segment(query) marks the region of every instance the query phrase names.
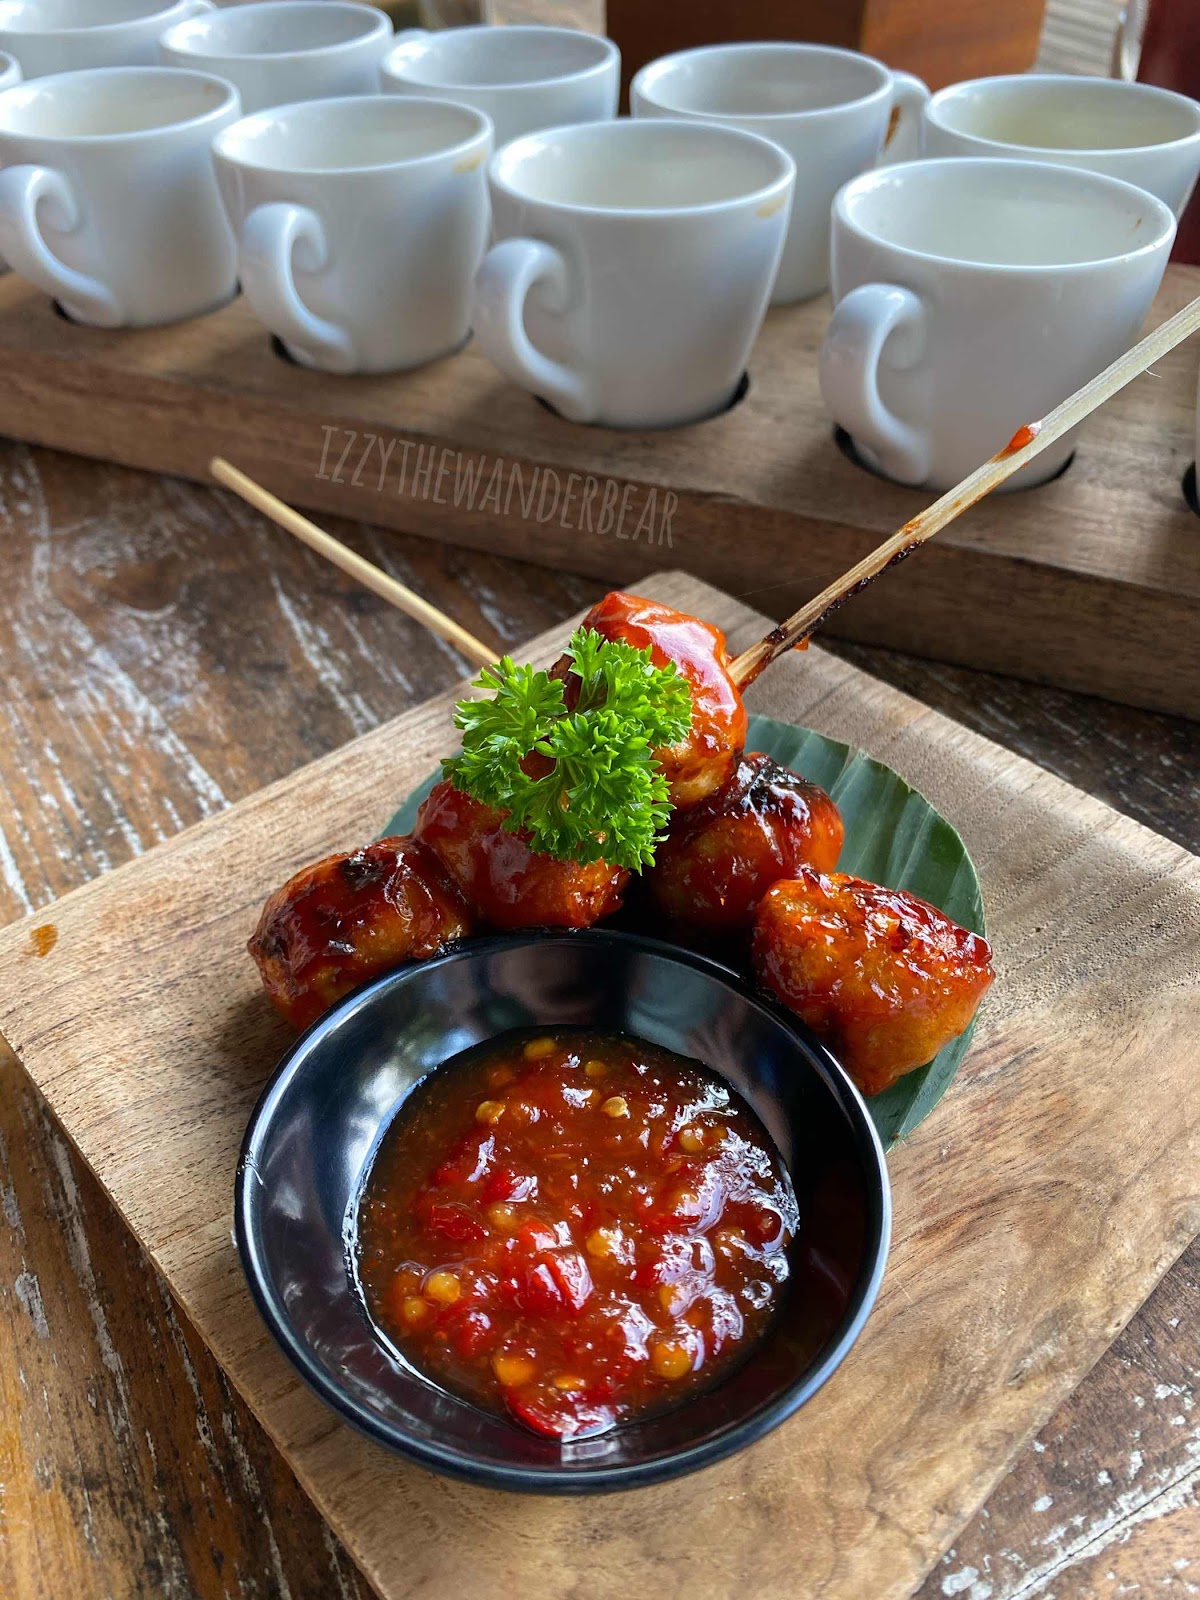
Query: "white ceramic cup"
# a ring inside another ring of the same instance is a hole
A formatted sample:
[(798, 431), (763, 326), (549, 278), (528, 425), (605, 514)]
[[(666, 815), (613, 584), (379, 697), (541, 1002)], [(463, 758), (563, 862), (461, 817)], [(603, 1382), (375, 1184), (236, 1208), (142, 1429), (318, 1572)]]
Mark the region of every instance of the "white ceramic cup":
[(890, 162), (917, 155), (920, 146), (920, 112), (930, 93), (921, 80), (856, 52), (816, 45), (783, 42), (715, 45), (688, 50), (653, 61), (634, 75), (629, 93), (634, 117), (694, 118), (715, 121), (772, 139), (793, 157), (797, 172), (789, 232), (772, 301), (777, 304), (810, 298), (828, 288), (830, 221), (832, 199), (842, 184), (879, 161), (894, 111), (899, 116), (884, 159)]
[(151, 66), (157, 62), (157, 41), (165, 30), (184, 19), (212, 9), (210, 0), (0, 0), (0, 49), (12, 54), (21, 64), (26, 79), (82, 69), (129, 65)]
[(159, 67), (104, 68), (47, 77), (9, 89), (0, 98), (0, 249), (16, 272), (53, 297), (77, 321), (104, 327), (155, 325), (198, 315), (230, 299), (236, 291), (236, 251), (218, 194), (210, 156), (213, 137), (240, 115), (236, 91), (221, 79)]
[(375, 95), (303, 103), (257, 113), (223, 132), (214, 143), (214, 156), (221, 193), (236, 233), (242, 290), (256, 314), (300, 364), (339, 373), (388, 371), (416, 366), (457, 349), (468, 338), (471, 284), (489, 234), (486, 163), (492, 147), (491, 124), (481, 112), (448, 101)]
[(493, 122), (497, 149), (513, 138), (547, 127), (612, 119), (616, 113), (621, 62), (616, 46), (608, 39), (568, 28), (527, 25), (484, 26), (425, 32), (418, 29), (403, 31), (382, 66), (382, 87), (388, 92), (450, 98), (485, 112)]
[[(1101, 175), (1043, 164), (964, 158), (915, 162), (862, 175), (846, 186), (835, 201), (832, 248), (834, 313), (820, 354), (820, 383), (827, 407), (869, 465), (902, 483), (945, 490), (1008, 444), (1021, 425), (1038, 419), (1131, 346), (1159, 287), (1176, 227), (1170, 208), (1143, 190)], [(1075, 446), (1070, 434), (1008, 480), (1008, 488), (1044, 481), (1062, 468)]]
[(379, 92), (379, 66), (394, 38), (390, 18), (374, 6), (343, 0), (254, 0), (246, 4), (195, 17), (170, 28), (159, 41), (159, 56), (164, 64), (212, 73), (229, 81), (237, 88), (245, 114), (280, 104)]
[(501, 371), (573, 420), (647, 429), (690, 422), (722, 410), (735, 395), (766, 309), (786, 234), (795, 165), (781, 148), (754, 135), (704, 122), (619, 120), (547, 130), (510, 143), (492, 159), (490, 178), (496, 239), (478, 275), (472, 321), (481, 348)]
[[(22, 74), (19, 62), (13, 57), (0, 51), (0, 92), (15, 85), (21, 81)], [(6, 262), (0, 257), (0, 274), (6, 273), (9, 269)]]
[(1200, 171), (1200, 104), (1186, 96), (1149, 85), (1080, 76), (1028, 74), (979, 79), (951, 86), (933, 96), (923, 113), (923, 150), (927, 156), (991, 156), (1074, 166), (1131, 182), (1157, 195), (1180, 216)]

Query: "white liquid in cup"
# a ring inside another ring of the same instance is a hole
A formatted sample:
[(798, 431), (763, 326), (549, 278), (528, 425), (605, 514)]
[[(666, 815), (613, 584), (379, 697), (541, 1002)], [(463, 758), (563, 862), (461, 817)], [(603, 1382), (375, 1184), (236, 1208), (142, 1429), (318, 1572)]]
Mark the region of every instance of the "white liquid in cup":
[(157, 63), (157, 42), (162, 33), (176, 23), (212, 9), (211, 0), (0, 0), (0, 48), (20, 61), (25, 79), (72, 71), (115, 66), (151, 66)]
[(1011, 158), (1072, 166), (1122, 179), (1154, 193), (1180, 216), (1200, 171), (1200, 104), (1185, 96), (1152, 86), (1106, 79), (1038, 74), (979, 79), (952, 86), (934, 95), (923, 113), (923, 153), (931, 157), (964, 155)]
[(471, 287), (489, 232), (486, 165), (491, 149), (491, 125), (481, 113), (449, 101), (376, 95), (296, 104), (260, 112), (229, 129), (216, 140), (214, 155), (223, 200), (236, 233), (242, 290), (256, 314), (300, 364), (340, 373), (387, 371), (408, 368), (450, 353), (468, 339)]
[(620, 72), (620, 53), (610, 40), (573, 29), (525, 25), (459, 27), (431, 33), (418, 29), (403, 31), (383, 65), (381, 80), (385, 92), (450, 98), (484, 112), (493, 121), (496, 148), (517, 137), (544, 128), (613, 118), (616, 114)]
[(391, 20), (376, 7), (347, 0), (255, 0), (194, 18), (166, 30), (158, 45), (162, 63), (212, 73), (236, 85), (246, 114), (271, 106), (308, 100), (379, 92), (379, 67), (394, 39)]
[(545, 131), (511, 143), (494, 157), (490, 174), (496, 240), (478, 276), (472, 322), (483, 351), (510, 379), (543, 398), (571, 420), (647, 428), (682, 424), (713, 414), (731, 402), (765, 313), (786, 232), (795, 167), (784, 150), (754, 135), (703, 122), (621, 120)]
[[(1021, 425), (1039, 419), (1133, 344), (1160, 283), (1175, 232), (1174, 217), (1162, 200), (1111, 178), (1051, 165), (961, 158), (913, 163), (865, 175), (848, 184), (835, 203), (833, 237), (834, 314), (820, 354), (821, 389), (828, 408), (868, 463), (896, 481), (940, 490), (952, 487), (1005, 445)], [(1008, 488), (1040, 482), (1061, 470), (1075, 446), (1073, 433), (1051, 446), (1007, 482)]]
[(807, 44), (767, 43), (718, 45), (679, 52), (646, 65), (634, 77), (630, 91), (631, 110), (636, 118), (670, 117), (712, 121), (766, 137), (781, 145), (795, 162), (797, 173), (789, 232), (773, 297), (774, 304), (811, 298), (829, 286), (830, 213), (833, 198), (842, 184), (879, 161), (894, 113), (899, 117), (884, 159), (895, 160), (918, 153), (920, 111), (930, 92), (921, 81), (856, 52)]
[(156, 325), (198, 315), (230, 299), (237, 289), (234, 242), (221, 206), (212, 165), (212, 138), (240, 115), (236, 91), (224, 81), (197, 73), (138, 67), (101, 69), (38, 78), (0, 94), (0, 251), (16, 272), (55, 298), (74, 319), (104, 327)]

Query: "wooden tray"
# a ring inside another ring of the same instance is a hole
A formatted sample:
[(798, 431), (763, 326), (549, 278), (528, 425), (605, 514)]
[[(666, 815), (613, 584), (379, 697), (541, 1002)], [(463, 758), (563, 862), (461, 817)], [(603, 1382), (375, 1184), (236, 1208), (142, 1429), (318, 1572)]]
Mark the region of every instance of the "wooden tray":
[[(42, 297), (10, 275), (0, 281), (0, 433), (128, 464), (203, 479), (213, 453), (221, 453), (292, 502), (623, 583), (668, 564), (704, 576), (779, 618), (850, 566), (929, 499), (874, 478), (840, 453), (818, 393), (816, 355), (829, 312), (826, 300), (773, 311), (756, 349), (745, 399), (720, 418), (680, 430), (637, 434), (571, 425), (501, 378), (474, 346), (416, 373), (382, 378), (339, 378), (300, 369), (278, 356), (243, 300), (199, 320), (160, 330), (105, 332), (71, 325)], [(1185, 502), (1180, 483), (1194, 456), (1196, 353), (1193, 342), (1119, 396), (1087, 424), (1074, 464), (1052, 485), (990, 500), (836, 615), (831, 631), (928, 656), (1078, 689), (1136, 705), (1200, 717), (1200, 521)], [(1200, 291), (1200, 270), (1171, 267), (1153, 315), (1160, 321)]]
[[(233, 1178), (240, 1136), (259, 1088), (289, 1036), (269, 1012), (242, 946), (265, 894), (303, 861), (367, 837), (451, 742), (449, 696), (399, 718), (63, 900), (49, 912), (0, 932), (0, 1028), (192, 1318), (381, 1594), (435, 1600), (527, 1594), (537, 1600), (647, 1600), (684, 1587), (699, 1600), (752, 1593), (757, 1600), (901, 1600), (988, 1494), (1014, 1454), (1075, 1385), (1200, 1225), (1200, 1081), (1192, 1059), (1200, 1022), (1200, 861), (1043, 772), (817, 649), (781, 661), (751, 693), (754, 709), (813, 725), (891, 762), (961, 827), (981, 870), (1000, 970), (966, 1066), (940, 1108), (890, 1159), (896, 1202), (895, 1243), (881, 1299), (861, 1341), (828, 1386), (798, 1417), (743, 1455), (680, 1483), (585, 1502), (516, 1497), (445, 1481), (396, 1460), (343, 1425), (304, 1389), (269, 1338), (250, 1303), (230, 1235)], [(650, 583), (654, 593), (729, 627), (738, 648), (762, 627), (746, 608), (679, 574)], [(537, 641), (533, 654), (548, 662), (568, 634), (565, 626)]]

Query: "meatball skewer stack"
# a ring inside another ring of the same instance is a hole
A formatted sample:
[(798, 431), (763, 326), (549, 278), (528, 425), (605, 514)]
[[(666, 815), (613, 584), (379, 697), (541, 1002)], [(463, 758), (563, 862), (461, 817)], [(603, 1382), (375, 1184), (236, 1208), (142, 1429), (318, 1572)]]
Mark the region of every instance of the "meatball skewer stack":
[[(670, 792), (670, 828), (644, 877), (657, 910), (681, 927), (743, 940), (760, 983), (829, 1043), (864, 1093), (877, 1093), (964, 1031), (992, 977), (988, 944), (917, 897), (835, 873), (844, 828), (835, 804), (825, 792), (764, 754), (744, 752), (748, 721), (737, 680), (755, 675), (773, 655), (759, 647), (733, 662), (720, 629), (652, 600), (614, 590), (589, 612), (582, 627), (645, 653), (658, 668), (673, 662), (691, 690), (691, 724), (684, 738), (652, 752)], [(352, 855), (330, 857), (298, 874), (269, 899), (249, 947), (273, 1001), (290, 1021), (303, 1026), (357, 985), (408, 960), (422, 959), (481, 929), (588, 928), (619, 909), (631, 874), (604, 861), (568, 861), (534, 848), (526, 832), (507, 826), (507, 813), (442, 780), (421, 805), (412, 835), (382, 841)], [(569, 708), (580, 687), (568, 655), (552, 669)]]

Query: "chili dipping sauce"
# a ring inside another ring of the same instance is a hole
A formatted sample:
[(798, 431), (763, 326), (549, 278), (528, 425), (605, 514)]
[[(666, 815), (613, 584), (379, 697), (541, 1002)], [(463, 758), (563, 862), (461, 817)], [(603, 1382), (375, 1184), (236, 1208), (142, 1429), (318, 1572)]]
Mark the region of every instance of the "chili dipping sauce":
[(544, 1033), (514, 1033), (455, 1057), (416, 1087), (383, 1137), (358, 1210), (358, 1269), (368, 1308), (377, 1327), (411, 1364), (448, 1390), (484, 1408), (509, 1415), (539, 1434), (565, 1439), (594, 1434), (674, 1405), (741, 1363), (766, 1330), (791, 1274), (788, 1247), (799, 1225), (797, 1201), (786, 1169), (758, 1117), (721, 1079), (699, 1064), (633, 1038), (570, 1029)]

